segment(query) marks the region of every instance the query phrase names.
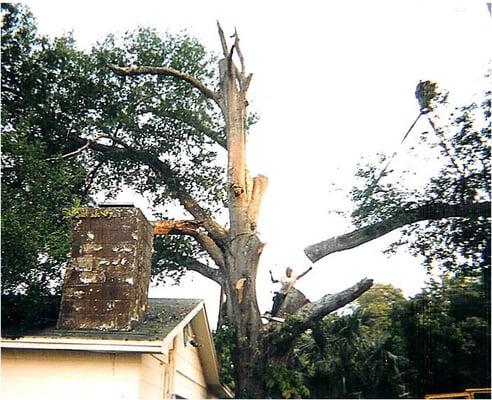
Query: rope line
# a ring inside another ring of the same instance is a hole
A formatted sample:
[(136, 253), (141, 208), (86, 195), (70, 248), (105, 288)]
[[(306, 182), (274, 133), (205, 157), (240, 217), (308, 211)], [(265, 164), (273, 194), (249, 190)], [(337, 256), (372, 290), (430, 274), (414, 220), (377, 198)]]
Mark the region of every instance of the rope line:
[[(377, 178), (373, 183), (369, 189), (369, 191), (360, 207), (364, 207), (368, 200), (371, 195), (372, 195), (375, 188), (385, 173), (391, 163), (397, 154), (397, 151), (393, 152), (393, 153), (383, 169), (382, 170)], [(409, 135), (422, 115), (426, 114), (428, 111), (428, 109), (422, 109), (403, 137), (400, 143), (401, 146)]]

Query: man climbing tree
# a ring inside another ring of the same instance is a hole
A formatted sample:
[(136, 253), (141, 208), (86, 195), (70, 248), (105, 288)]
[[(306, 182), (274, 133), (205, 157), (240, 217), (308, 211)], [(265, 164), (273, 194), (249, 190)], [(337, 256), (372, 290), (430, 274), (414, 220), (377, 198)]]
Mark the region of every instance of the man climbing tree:
[(312, 266), (298, 276), (292, 276), (293, 269), (291, 267), (287, 267), (284, 275), (278, 280), (274, 279), (271, 269), (269, 272), (272, 283), (280, 283), (281, 287), (278, 292), (275, 292), (275, 297), (274, 295), (272, 309), (270, 313), (272, 317), (276, 316), (282, 304), (290, 289), (294, 286), (297, 281), (304, 276), (310, 271), (312, 270)]

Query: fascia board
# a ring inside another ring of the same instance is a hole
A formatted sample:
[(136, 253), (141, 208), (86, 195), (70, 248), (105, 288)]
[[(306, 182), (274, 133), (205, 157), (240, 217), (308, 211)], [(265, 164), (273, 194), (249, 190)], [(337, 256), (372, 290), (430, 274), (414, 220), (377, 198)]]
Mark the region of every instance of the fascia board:
[(1, 348), (34, 349), (59, 350), (80, 350), (89, 351), (112, 352), (128, 352), (151, 353), (158, 353), (167, 354), (167, 348), (163, 346), (163, 341), (126, 341), (106, 340), (71, 338), (59, 338), (33, 337), (26, 336), (15, 339), (1, 338)]

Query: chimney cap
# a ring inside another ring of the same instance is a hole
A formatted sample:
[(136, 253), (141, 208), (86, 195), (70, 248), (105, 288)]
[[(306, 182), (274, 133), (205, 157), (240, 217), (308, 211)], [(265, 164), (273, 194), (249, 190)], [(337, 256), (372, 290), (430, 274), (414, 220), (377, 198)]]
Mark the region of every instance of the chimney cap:
[(98, 205), (96, 206), (101, 207), (135, 207), (134, 203), (128, 202), (101, 202), (96, 204)]

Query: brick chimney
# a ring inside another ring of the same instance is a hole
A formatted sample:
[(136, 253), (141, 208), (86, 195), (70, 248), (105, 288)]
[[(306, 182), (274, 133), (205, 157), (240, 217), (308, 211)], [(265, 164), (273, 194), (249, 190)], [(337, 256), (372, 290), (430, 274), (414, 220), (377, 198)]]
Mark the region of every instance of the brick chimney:
[(66, 271), (61, 304), (57, 327), (65, 329), (130, 330), (145, 317), (150, 273), (153, 232), (152, 227), (138, 207), (105, 207), (103, 208), (80, 208), (72, 220), (72, 244), (71, 255)]

